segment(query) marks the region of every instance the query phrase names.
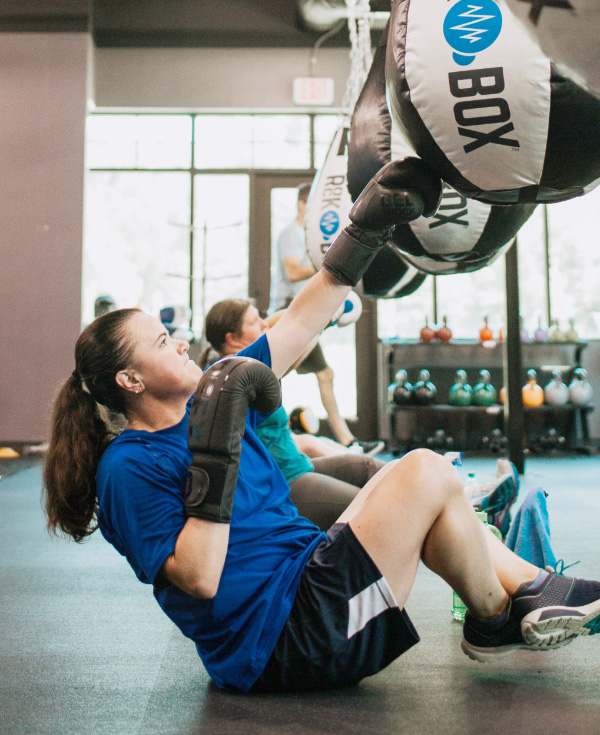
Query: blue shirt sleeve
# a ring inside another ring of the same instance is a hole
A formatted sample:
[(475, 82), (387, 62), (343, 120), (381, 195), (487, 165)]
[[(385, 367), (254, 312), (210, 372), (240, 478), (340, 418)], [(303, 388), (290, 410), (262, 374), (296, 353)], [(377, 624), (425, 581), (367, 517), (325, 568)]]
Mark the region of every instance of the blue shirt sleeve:
[(270, 368), (272, 368), (270, 350), (266, 334), (263, 334), (260, 338), (238, 353), (241, 356), (247, 356), (256, 359), (265, 364)]
[(180, 486), (150, 447), (140, 443), (136, 447), (129, 444), (127, 452), (116, 452), (112, 458), (113, 471), (107, 471), (107, 480), (102, 493), (102, 516), (108, 522), (100, 525), (103, 535), (127, 558), (140, 581), (153, 585), (159, 571), (169, 555), (174, 552), (176, 540), (186, 521), (183, 511), (183, 500)]
[[(239, 352), (239, 356), (251, 357), (265, 364), (270, 368), (272, 367), (270, 349), (266, 335), (263, 334), (260, 338)], [(264, 420), (270, 414), (266, 413), (262, 413), (252, 409), (248, 411), (247, 421), (253, 429)]]

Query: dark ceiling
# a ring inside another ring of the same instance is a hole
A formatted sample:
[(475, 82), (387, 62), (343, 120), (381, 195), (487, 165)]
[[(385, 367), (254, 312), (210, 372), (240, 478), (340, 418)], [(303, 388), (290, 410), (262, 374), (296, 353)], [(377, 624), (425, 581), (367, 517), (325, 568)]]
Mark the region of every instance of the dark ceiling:
[[(91, 31), (96, 46), (108, 47), (311, 47), (322, 34), (324, 29), (310, 30), (304, 14), (319, 5), (330, 11), (345, 7), (344, 0), (0, 0), (0, 31), (61, 32)], [(347, 28), (342, 22), (340, 30), (326, 40), (328, 46), (348, 46)], [(371, 0), (371, 7), (382, 3), (389, 8), (389, 0)]]

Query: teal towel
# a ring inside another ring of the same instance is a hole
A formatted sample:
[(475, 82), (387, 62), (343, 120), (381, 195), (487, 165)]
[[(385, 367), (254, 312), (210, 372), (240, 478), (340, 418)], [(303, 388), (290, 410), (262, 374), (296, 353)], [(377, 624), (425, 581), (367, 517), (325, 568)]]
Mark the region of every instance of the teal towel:
[(552, 548), (551, 543), (548, 511), (546, 501), (546, 492), (541, 488), (533, 488), (527, 494), (512, 521), (508, 535), (505, 542), (506, 546), (512, 550), (520, 557), (541, 568), (548, 566), (555, 568), (557, 560)]

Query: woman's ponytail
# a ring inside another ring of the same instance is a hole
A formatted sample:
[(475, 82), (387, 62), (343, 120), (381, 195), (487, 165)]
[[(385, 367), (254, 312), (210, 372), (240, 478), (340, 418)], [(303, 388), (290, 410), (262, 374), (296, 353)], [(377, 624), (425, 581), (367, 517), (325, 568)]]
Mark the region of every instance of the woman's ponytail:
[(84, 330), (77, 343), (75, 353), (77, 367), (60, 389), (54, 403), (49, 444), (43, 475), (43, 503), (47, 518), (47, 528), (52, 533), (64, 533), (79, 543), (97, 529), (97, 511), (96, 474), (99, 461), (107, 445), (117, 433), (111, 420), (111, 415), (122, 415), (125, 411), (124, 397), (115, 380), (116, 373), (132, 364), (133, 346), (126, 329), (126, 321), (139, 310), (124, 309), (111, 312), (99, 318)]
[(44, 468), (44, 503), (49, 531), (54, 533), (63, 532), (79, 542), (92, 533), (97, 527), (96, 517), (97, 507), (95, 476), (98, 463), (103, 451), (112, 436), (106, 424), (99, 414), (96, 403), (90, 394), (84, 390), (81, 379), (72, 375), (61, 388), (55, 402), (51, 424), (51, 437)]

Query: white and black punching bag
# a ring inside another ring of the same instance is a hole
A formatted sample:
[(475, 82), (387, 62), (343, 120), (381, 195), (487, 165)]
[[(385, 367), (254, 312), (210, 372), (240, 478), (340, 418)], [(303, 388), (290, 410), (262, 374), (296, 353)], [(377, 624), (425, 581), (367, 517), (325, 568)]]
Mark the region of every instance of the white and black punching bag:
[(350, 118), (345, 118), (335, 133), (322, 167), (315, 176), (310, 191), (304, 218), (304, 224), (306, 247), (310, 259), (316, 269), (320, 268), (325, 253), (341, 230), (351, 222), (348, 215), (353, 203), (348, 190), (347, 181), (347, 148), (350, 125)]
[(600, 3), (596, 0), (560, 0), (523, 2), (523, 0), (506, 0), (508, 7), (537, 41), (542, 51), (553, 61), (560, 65), (573, 80), (600, 96)]
[[(310, 192), (304, 219), (305, 238), (308, 255), (315, 268), (320, 269), (325, 253), (341, 229), (350, 223), (348, 215), (353, 203), (348, 188), (347, 174), (348, 166), (348, 140), (350, 129), (350, 119), (346, 118), (336, 132), (330, 146), (323, 165), (315, 177)], [(399, 297), (414, 292), (422, 283), (426, 276), (402, 260), (399, 254), (391, 244), (385, 244), (365, 273), (357, 291), (368, 297)], [(362, 189), (379, 169), (377, 168), (365, 178)]]
[[(403, 262), (417, 268), (420, 272), (438, 275), (471, 272), (490, 264), (509, 248), (517, 232), (534, 210), (536, 204), (493, 205), (467, 198), (445, 184), (441, 202), (437, 212), (432, 218), (421, 217), (409, 223), (396, 226), (391, 243), (400, 252)], [(351, 196), (355, 199), (371, 176), (389, 161), (415, 154), (391, 117), (386, 103), (385, 74), (386, 34), (375, 51), (372, 65), (352, 115), (348, 153), (348, 183)], [(390, 277), (390, 255), (381, 253), (379, 266), (382, 280)], [(363, 284), (367, 291), (367, 278)]]
[(465, 196), (493, 204), (505, 204), (561, 201), (585, 194), (600, 180), (600, 100), (563, 75), (542, 51), (502, 0), (394, 0), (391, 10), (386, 63), (386, 81), (390, 113), (420, 157), (440, 174), (444, 181)]

